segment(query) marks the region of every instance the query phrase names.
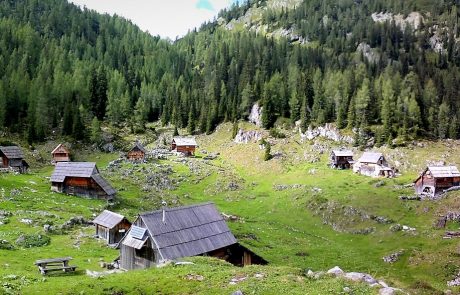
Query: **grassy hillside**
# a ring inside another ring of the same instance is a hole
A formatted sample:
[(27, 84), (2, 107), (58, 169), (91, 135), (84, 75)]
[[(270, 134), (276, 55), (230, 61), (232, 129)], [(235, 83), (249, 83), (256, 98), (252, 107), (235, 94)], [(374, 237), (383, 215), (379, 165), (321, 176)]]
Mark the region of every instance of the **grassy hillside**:
[[(434, 294), (445, 289), (446, 281), (451, 280), (458, 272), (458, 241), (441, 239), (444, 231), (434, 229), (433, 224), (441, 213), (459, 210), (460, 193), (453, 193), (441, 201), (399, 201), (398, 196), (412, 194), (412, 189), (402, 187), (411, 182), (428, 160), (436, 161), (447, 157), (448, 162), (460, 164), (460, 156), (451, 153), (460, 143), (454, 141), (422, 144), (395, 150), (383, 150), (392, 162), (398, 161), (403, 175), (395, 179), (374, 179), (356, 175), (349, 171), (332, 170), (327, 167), (328, 152), (336, 143), (320, 140), (302, 143), (297, 135), (286, 131), (287, 139), (269, 139), (272, 143), (272, 153), (280, 152), (282, 156), (267, 162), (263, 162), (263, 152), (256, 143), (236, 144), (230, 140), (232, 124), (223, 124), (211, 135), (197, 137), (200, 146), (197, 158), (185, 159), (170, 156), (167, 160), (151, 160), (148, 164), (134, 165), (122, 162), (119, 166), (107, 165), (120, 154), (103, 154), (86, 151), (78, 153), (77, 160), (95, 160), (102, 171), (119, 192), (117, 203), (109, 208), (127, 216), (132, 220), (138, 212), (156, 209), (164, 199), (171, 206), (207, 201), (214, 201), (221, 212), (238, 216), (238, 221), (229, 222), (229, 226), (240, 241), (270, 262), (270, 266), (239, 268), (211, 259), (192, 259), (196, 264), (109, 275), (103, 278), (91, 278), (85, 274), (85, 270), (102, 271), (98, 262), (114, 260), (119, 253), (93, 238), (94, 228), (78, 225), (61, 231), (60, 226), (73, 217), (80, 216), (90, 220), (108, 205), (104, 202), (49, 192), (49, 178), (53, 167), (45, 165), (32, 167), (31, 173), (26, 175), (0, 174), (0, 214), (0, 240), (7, 240), (15, 250), (0, 250), (0, 282), (4, 292), (28, 294), (33, 293), (94, 294), (137, 294), (157, 292), (164, 294), (227, 294), (240, 289), (246, 294), (277, 294), (288, 291), (292, 294), (339, 294), (346, 285), (355, 290), (354, 294), (371, 294), (375, 292), (367, 287), (328, 277), (318, 280), (309, 279), (304, 274), (305, 270), (326, 270), (336, 265), (347, 271), (366, 272), (393, 285), (418, 294)], [(72, 256), (79, 270), (76, 275), (42, 277), (32, 263), (38, 258)], [(26, 248), (16, 245), (15, 241), (23, 234), (42, 235), (51, 239), (47, 246)], [(400, 260), (392, 264), (383, 263), (382, 257), (401, 250), (403, 254)], [(396, 223), (413, 227), (416, 231), (392, 231)], [(219, 157), (211, 162), (203, 160), (204, 153), (219, 152)], [(169, 188), (165, 188), (151, 180), (151, 175), (160, 175)], [(231, 278), (248, 277), (235, 285), (229, 284)], [(44, 224), (52, 225), (57, 229), (45, 234)], [(187, 275), (200, 275), (205, 278), (201, 281)], [(43, 157), (47, 157), (43, 146), (38, 146)], [(459, 225), (451, 222), (447, 228), (456, 229)], [(243, 124), (244, 129), (256, 129), (253, 125)], [(148, 146), (153, 148), (157, 143), (152, 141)], [(253, 276), (262, 272), (262, 278)]]

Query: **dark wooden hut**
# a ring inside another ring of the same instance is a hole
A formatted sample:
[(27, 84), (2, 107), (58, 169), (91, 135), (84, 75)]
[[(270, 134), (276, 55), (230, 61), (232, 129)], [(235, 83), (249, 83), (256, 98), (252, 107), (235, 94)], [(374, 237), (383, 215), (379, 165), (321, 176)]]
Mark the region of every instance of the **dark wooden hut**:
[(355, 162), (354, 163), (353, 156), (353, 152), (348, 150), (332, 150), (331, 155), (330, 164), (332, 168), (341, 169), (350, 169)]
[(0, 168), (9, 168), (20, 173), (26, 173), (29, 167), (28, 163), (24, 159), (24, 155), (21, 149), (17, 146), (0, 146)]
[(127, 154), (127, 156), (128, 160), (136, 162), (141, 162), (145, 160), (145, 156), (147, 152), (145, 148), (138, 142), (136, 142), (134, 146)]
[(99, 238), (106, 240), (109, 245), (118, 243), (124, 236), (131, 226), (131, 223), (122, 215), (112, 212), (108, 210), (104, 210), (104, 211), (92, 221), (95, 226), (96, 234)]
[(66, 194), (111, 200), (114, 196), (116, 192), (111, 186), (99, 173), (96, 163), (90, 162), (58, 162), (51, 177), (51, 190), (57, 192), (66, 193)]
[(54, 164), (60, 162), (67, 162), (71, 161), (70, 156), (70, 152), (63, 144), (59, 144), (51, 153), (52, 157), (52, 163)]
[(191, 137), (174, 137), (172, 141), (171, 149), (174, 151), (182, 153), (187, 156), (190, 156), (195, 154), (195, 152), (197, 145), (195, 138)]
[(415, 186), (415, 190), (418, 195), (426, 195), (430, 197), (436, 197), (447, 189), (460, 186), (460, 173), (457, 167), (453, 166), (428, 166), (414, 182)]
[(129, 231), (119, 244), (120, 252), (120, 267), (126, 270), (147, 268), (169, 260), (192, 256), (211, 256), (220, 258), (240, 266), (255, 264), (267, 264), (265, 260), (237, 242), (223, 218), (212, 203), (205, 203), (196, 205), (165, 209), (139, 215)]

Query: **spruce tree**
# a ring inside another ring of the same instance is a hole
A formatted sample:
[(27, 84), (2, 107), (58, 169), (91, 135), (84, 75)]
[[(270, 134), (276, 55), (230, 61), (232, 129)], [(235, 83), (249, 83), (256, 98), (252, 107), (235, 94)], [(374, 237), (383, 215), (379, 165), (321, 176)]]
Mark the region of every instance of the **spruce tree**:
[(188, 116), (187, 129), (189, 134), (194, 134), (196, 127), (196, 117), (194, 104), (192, 102), (191, 107)]
[(236, 121), (234, 121), (232, 129), (232, 134), (231, 138), (232, 140), (235, 139), (236, 135), (237, 136), (239, 129), (238, 122)]
[(73, 137), (78, 140), (83, 140), (85, 137), (85, 125), (83, 124), (80, 112), (81, 111), (77, 108), (74, 114), (73, 124), (72, 133)]
[(100, 123), (96, 116), (92, 118), (91, 125), (91, 134), (90, 138), (91, 142), (98, 144), (100, 143), (101, 139), (101, 128)]
[(268, 161), (272, 158), (271, 151), (271, 146), (269, 142), (265, 141), (265, 142), (264, 146), (265, 144), (264, 157), (264, 161)]

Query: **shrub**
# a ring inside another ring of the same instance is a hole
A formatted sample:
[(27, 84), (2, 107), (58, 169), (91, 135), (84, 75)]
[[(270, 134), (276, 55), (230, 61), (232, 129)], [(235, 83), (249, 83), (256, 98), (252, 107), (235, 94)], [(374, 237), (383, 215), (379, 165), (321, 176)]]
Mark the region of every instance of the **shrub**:
[(274, 128), (273, 128), (269, 130), (269, 134), (271, 137), (278, 138), (286, 138), (286, 135), (283, 133)]
[(21, 235), (16, 241), (16, 245), (22, 247), (27, 248), (40, 247), (45, 246), (49, 244), (51, 239), (47, 236), (43, 234), (31, 234), (27, 235)]
[(14, 246), (8, 241), (4, 240), (0, 240), (0, 249), (3, 250), (13, 250), (14, 248)]

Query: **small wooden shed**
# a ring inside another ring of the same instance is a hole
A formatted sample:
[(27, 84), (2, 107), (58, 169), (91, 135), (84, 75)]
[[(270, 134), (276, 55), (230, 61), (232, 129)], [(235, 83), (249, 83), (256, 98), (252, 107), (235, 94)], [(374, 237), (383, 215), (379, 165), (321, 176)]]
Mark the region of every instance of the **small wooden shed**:
[(127, 156), (128, 160), (136, 162), (141, 162), (145, 160), (145, 156), (147, 152), (147, 150), (138, 142), (136, 142), (134, 146), (127, 154)]
[(126, 270), (147, 268), (169, 260), (192, 256), (211, 256), (223, 259), (236, 265), (267, 264), (265, 260), (237, 242), (223, 218), (219, 213), (213, 203), (205, 203), (189, 206), (165, 209), (142, 214), (135, 220), (131, 228), (119, 244), (120, 252), (120, 267)]
[(52, 163), (54, 164), (60, 162), (67, 162), (71, 161), (70, 156), (70, 152), (67, 147), (66, 148), (63, 144), (59, 144), (51, 153), (52, 157)]
[(21, 149), (17, 146), (0, 146), (0, 168), (9, 168), (20, 173), (26, 173), (29, 167), (28, 163), (24, 159), (24, 155)]
[(191, 137), (174, 137), (172, 141), (171, 150), (182, 153), (187, 156), (190, 156), (195, 154), (195, 152), (197, 145), (195, 138)]
[(51, 190), (57, 192), (80, 196), (110, 200), (114, 198), (116, 192), (112, 187), (99, 173), (99, 171), (94, 162), (60, 162), (56, 164), (55, 169), (51, 177)]
[(415, 190), (418, 195), (424, 195), (428, 196), (432, 198), (437, 196), (443, 192), (447, 189), (460, 186), (460, 172), (456, 166), (428, 166), (414, 182), (415, 186)]
[(131, 224), (124, 216), (108, 210), (104, 210), (102, 213), (93, 220), (93, 224), (95, 225), (96, 235), (97, 236), (102, 239), (105, 239), (109, 245), (118, 243), (124, 236), (131, 226)]
[(355, 162), (354, 163), (353, 156), (353, 152), (349, 150), (333, 150), (331, 153), (330, 164), (332, 168), (341, 169), (350, 169)]
[(375, 152), (364, 152), (363, 154), (353, 166), (353, 171), (360, 174), (368, 176), (377, 177), (394, 177), (395, 174), (393, 169), (389, 167), (388, 163), (383, 154)]

